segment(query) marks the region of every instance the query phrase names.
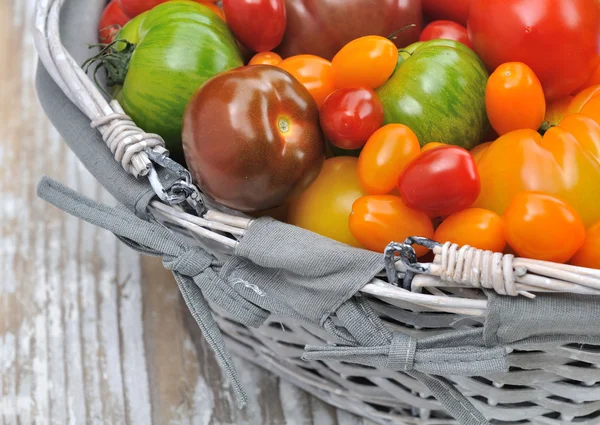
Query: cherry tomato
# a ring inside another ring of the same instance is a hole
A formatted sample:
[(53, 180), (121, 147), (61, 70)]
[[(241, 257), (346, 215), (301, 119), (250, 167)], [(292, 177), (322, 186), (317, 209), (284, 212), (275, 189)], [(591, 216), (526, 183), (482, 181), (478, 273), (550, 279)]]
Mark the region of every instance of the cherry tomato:
[(274, 66), (279, 64), (283, 59), (277, 53), (271, 52), (260, 52), (253, 56), (248, 65), (270, 65)]
[(595, 65), (595, 59), (600, 49), (600, 10), (597, 0), (477, 0), (472, 2), (468, 24), (469, 35), (476, 51), (492, 71), (503, 63), (516, 61), (525, 63), (533, 70), (541, 82), (548, 102), (559, 99), (574, 92), (589, 79)]
[(487, 150), (491, 145), (494, 142), (487, 142), (478, 145), (469, 151), (474, 158), (477, 163), (479, 162), (479, 161), (483, 156)]
[(552, 102), (547, 105), (544, 121), (549, 123), (553, 125), (558, 125), (567, 114), (568, 110), (570, 104), (574, 98), (574, 96), (567, 96), (563, 98)]
[(446, 218), (435, 231), (434, 239), (441, 243), (451, 242), (463, 246), (468, 245), (483, 250), (487, 250), (495, 252), (501, 252), (505, 249), (506, 243), (503, 227), (502, 218), (494, 212), (488, 210), (477, 208), (471, 208), (453, 214)]
[(429, 150), (434, 149), (438, 147), (447, 146), (447, 144), (436, 142), (429, 142), (421, 148), (421, 152), (424, 152)]
[(276, 47), (281, 43), (286, 27), (286, 10), (284, 0), (223, 0), (223, 7), (228, 25), (241, 43), (247, 47), (257, 52), (270, 51)]
[(335, 91), (327, 98), (320, 110), (320, 117), (321, 127), (329, 141), (334, 145), (340, 148), (350, 150), (362, 148), (372, 134), (383, 125), (384, 117), (383, 105), (374, 91), (367, 88), (348, 88)]
[(399, 179), (398, 187), (404, 203), (410, 208), (427, 213), (430, 217), (446, 216), (470, 207), (476, 200), (480, 192), (480, 180), (475, 160), (469, 152), (462, 148), (455, 146), (446, 146), (430, 150), (423, 153), (406, 166)]
[(523, 63), (513, 62), (500, 65), (489, 78), (486, 90), (486, 106), (488, 117), (493, 128), (500, 136), (514, 130), (525, 129), (538, 130), (544, 119), (546, 106), (543, 89), (537, 77), (529, 67)]
[(123, 11), (116, 0), (112, 0), (106, 7), (104, 10), (99, 23), (99, 42), (108, 44), (112, 42), (115, 35), (119, 32), (120, 28), (126, 24), (130, 19)]
[[(354, 202), (349, 220), (349, 227), (355, 238), (366, 248), (370, 250), (383, 253), (387, 245), (391, 242), (402, 242), (410, 236), (421, 236), (431, 239), (434, 233), (431, 221), (427, 215), (410, 209), (404, 205), (400, 197), (389, 195), (364, 196)], [(428, 249), (421, 247), (414, 247), (418, 257), (427, 253)]]
[(444, 19), (454, 21), (462, 25), (466, 25), (467, 23), (471, 2), (476, 0), (422, 0), (423, 11), (430, 17), (434, 19)]
[(585, 240), (583, 245), (571, 259), (571, 264), (582, 267), (600, 269), (600, 221), (587, 230)]
[(379, 195), (388, 194), (396, 188), (399, 177), (407, 164), (420, 154), (420, 146), (417, 136), (406, 126), (399, 124), (389, 124), (376, 131), (369, 139), (360, 154), (358, 161), (358, 175), (363, 188), (370, 194)]
[(291, 74), (307, 88), (317, 103), (320, 108), (326, 99), (335, 89), (334, 77), (331, 62), (317, 56), (311, 55), (297, 55), (286, 59), (279, 63), (277, 66), (285, 70)]
[(505, 212), (503, 218), (506, 240), (519, 256), (540, 260), (561, 263), (568, 261), (583, 245), (585, 238), (585, 227), (576, 210), (560, 199), (540, 192), (522, 192), (517, 194)]
[(398, 58), (398, 50), (394, 43), (386, 38), (378, 36), (367, 36), (353, 40), (342, 48), (335, 56), (332, 61), (334, 76), (337, 87), (341, 88), (352, 87), (368, 87), (374, 89), (385, 83), (396, 69)]
[(357, 168), (357, 159), (352, 157), (337, 157), (326, 160), (319, 175), (309, 188), (296, 199), (291, 202), (288, 217), (289, 223), (352, 246), (360, 247), (359, 243), (351, 233), (349, 227), (348, 218), (352, 210), (352, 205), (355, 200), (366, 194), (359, 183)]
[(471, 48), (473, 47), (469, 38), (467, 29), (463, 26), (455, 22), (446, 20), (439, 20), (430, 23), (425, 27), (420, 36), (420, 41), (427, 41), (437, 39), (447, 39), (457, 41)]

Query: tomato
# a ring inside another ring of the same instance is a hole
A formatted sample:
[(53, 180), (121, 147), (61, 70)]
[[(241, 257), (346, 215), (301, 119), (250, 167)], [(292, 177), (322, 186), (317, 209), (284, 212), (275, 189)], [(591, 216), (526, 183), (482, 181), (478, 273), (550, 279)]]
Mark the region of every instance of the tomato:
[(320, 117), (321, 127), (330, 142), (340, 148), (350, 150), (362, 148), (372, 134), (382, 126), (384, 117), (383, 105), (373, 90), (366, 88), (351, 88), (347, 89), (340, 89), (329, 95), (320, 110)]
[(506, 245), (504, 234), (502, 219), (499, 215), (491, 211), (478, 208), (470, 208), (453, 214), (446, 218), (435, 231), (434, 239), (440, 243), (452, 242), (462, 246), (466, 245), (483, 250), (487, 250), (495, 252), (503, 252)]
[(257, 52), (270, 51), (280, 44), (286, 29), (286, 9), (284, 0), (223, 0), (223, 8), (229, 26), (241, 43), (247, 47)]
[(312, 54), (331, 60), (342, 47), (353, 40), (364, 36), (375, 35), (386, 37), (399, 30), (413, 23), (415, 27), (397, 34), (394, 40), (396, 46), (403, 47), (417, 40), (422, 25), (421, 0), (286, 0), (287, 14), (287, 29), (282, 43), (277, 51), (284, 57), (302, 54)]
[(472, 155), (464, 149), (456, 146), (446, 146), (430, 150), (422, 153), (406, 167), (399, 178), (398, 187), (404, 203), (410, 208), (427, 213), (432, 217), (446, 216), (471, 206), (478, 196), (480, 191), (480, 179), (475, 161)]
[(492, 71), (505, 62), (522, 62), (530, 66), (542, 83), (547, 100), (553, 101), (570, 94), (581, 86), (590, 78), (600, 47), (600, 8), (596, 0), (477, 0), (472, 3), (468, 24), (469, 33), (476, 51)]
[(358, 175), (363, 188), (370, 194), (379, 195), (388, 194), (396, 188), (399, 177), (407, 164), (420, 154), (420, 146), (417, 137), (408, 127), (398, 124), (389, 124), (375, 132), (369, 139), (360, 154), (358, 162)]
[(223, 21), (227, 21), (226, 20), (223, 10), (216, 5), (211, 3), (203, 3), (203, 5), (207, 7), (217, 14)]
[(522, 192), (517, 194), (504, 214), (503, 218), (506, 240), (519, 256), (539, 260), (563, 263), (569, 260), (583, 245), (585, 238), (585, 227), (576, 210), (559, 198), (538, 192)]
[(398, 50), (392, 41), (386, 38), (378, 36), (366, 36), (352, 41), (343, 47), (335, 56), (332, 61), (335, 82), (337, 87), (341, 88), (354, 87), (368, 87), (374, 89), (386, 82), (395, 70), (398, 60)]
[[(432, 222), (427, 215), (413, 210), (405, 206), (399, 197), (390, 195), (364, 196), (355, 201), (349, 219), (350, 230), (356, 239), (366, 248), (370, 250), (383, 253), (387, 245), (392, 242), (404, 242), (408, 237), (419, 236), (431, 239), (434, 235)], [(420, 247), (415, 247), (416, 256), (422, 256), (428, 252), (428, 248)]]
[(422, 145), (431, 142), (440, 142), (469, 149), (482, 141), (489, 128), (489, 124), (485, 107), (485, 91), (489, 75), (483, 64), (473, 51), (461, 43), (450, 40), (434, 40), (425, 42), (419, 42), (405, 48), (413, 54), (401, 53), (401, 58), (394, 73), (388, 81), (376, 90), (384, 106), (386, 124), (397, 123), (406, 125), (414, 131)]
[[(584, 84), (583, 88), (592, 87), (590, 86), (600, 85), (600, 65), (596, 66), (591, 76), (588, 81)], [(596, 61), (600, 62), (600, 56)]]
[[(191, 100), (186, 110), (183, 128), (184, 150), (187, 164), (195, 180), (202, 191), (225, 206), (243, 211), (258, 211), (282, 205), (307, 187), (317, 176), (324, 160), (325, 147), (319, 125), (318, 110), (308, 91), (297, 81), (287, 73), (273, 66), (257, 65), (238, 68), (218, 75), (204, 84)], [(261, 105), (259, 114), (256, 105)]]
[(334, 77), (331, 62), (322, 58), (311, 55), (298, 55), (286, 59), (279, 63), (277, 66), (285, 70), (291, 74), (307, 88), (317, 103), (320, 108), (326, 99), (335, 89)]
[(472, 47), (467, 30), (465, 27), (455, 22), (446, 20), (439, 20), (429, 23), (423, 30), (419, 39), (421, 41), (426, 41), (438, 39), (447, 39), (456, 41), (464, 44), (470, 48)]
[(580, 113), (593, 119), (600, 125), (600, 85), (593, 86), (586, 89), (581, 92), (573, 99), (568, 108), (568, 113)]
[(248, 65), (257, 65), (261, 64), (266, 65), (270, 65), (274, 66), (279, 64), (282, 60), (281, 56), (276, 53), (272, 52), (261, 52), (253, 56)]
[(434, 19), (442, 19), (454, 21), (462, 25), (466, 25), (468, 18), (471, 2), (476, 0), (422, 0), (423, 11), (430, 17)]
[(116, 0), (112, 0), (106, 7), (104, 10), (99, 23), (99, 42), (109, 44), (113, 41), (114, 36), (119, 32), (120, 28), (126, 24), (131, 19), (122, 10)]
[(577, 252), (570, 261), (572, 265), (583, 267), (598, 269), (600, 269), (600, 221), (587, 230), (585, 240), (582, 247)]
[[(131, 18), (133, 18), (139, 15), (144, 12), (152, 9), (160, 4), (164, 3), (172, 0), (114, 0), (118, 2), (122, 10), (125, 14)], [(201, 3), (216, 3), (216, 0), (192, 0)]]
[(360, 247), (359, 243), (351, 233), (349, 227), (348, 219), (351, 212), (353, 203), (362, 196), (366, 195), (360, 184), (357, 171), (357, 159), (350, 157), (339, 157), (326, 160), (319, 175), (309, 188), (290, 204), (290, 209), (287, 221), (292, 224), (355, 247)]
[(478, 164), (480, 160), (486, 152), (493, 142), (487, 142), (479, 145), (470, 150), (471, 155), (472, 155)]
[(539, 129), (545, 117), (546, 104), (542, 87), (539, 80), (533, 72), (527, 65), (517, 62), (501, 64), (489, 78), (486, 90), (486, 106), (488, 117), (493, 128), (500, 135), (519, 129)]
[(424, 152), (429, 150), (434, 149), (438, 147), (447, 146), (446, 144), (437, 142), (431, 142), (429, 143), (428, 143), (421, 148), (421, 152)]
[(546, 110), (544, 121), (552, 125), (558, 125), (563, 118), (567, 115), (569, 106), (575, 96), (566, 96), (565, 98), (559, 99), (548, 104)]

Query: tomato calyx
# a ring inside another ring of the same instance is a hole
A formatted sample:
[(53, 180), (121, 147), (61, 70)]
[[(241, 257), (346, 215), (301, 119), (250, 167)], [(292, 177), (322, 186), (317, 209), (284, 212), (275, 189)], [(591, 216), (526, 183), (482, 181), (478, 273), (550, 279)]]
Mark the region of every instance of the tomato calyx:
[(544, 136), (547, 131), (554, 127), (556, 127), (556, 125), (551, 123), (547, 121), (544, 121), (538, 130), (538, 133), (542, 136)]
[(288, 118), (284, 117), (279, 117), (278, 119), (277, 126), (279, 130), (282, 134), (285, 134), (289, 132), (291, 127), (290, 123)]
[(98, 72), (102, 69), (106, 70), (107, 80), (106, 82), (108, 87), (123, 85), (128, 70), (128, 66), (136, 46), (128, 41), (119, 39), (107, 44), (97, 44), (88, 46), (91, 48), (100, 47), (101, 49), (99, 53), (87, 59), (82, 66), (86, 74), (90, 68), (95, 65), (93, 72), (93, 77), (98, 87), (102, 87), (97, 78)]

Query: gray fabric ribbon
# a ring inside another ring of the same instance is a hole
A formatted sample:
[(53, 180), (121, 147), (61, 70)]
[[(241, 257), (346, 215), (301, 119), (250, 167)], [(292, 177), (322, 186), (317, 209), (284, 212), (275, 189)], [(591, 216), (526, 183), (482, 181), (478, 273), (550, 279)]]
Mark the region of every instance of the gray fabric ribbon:
[(231, 381), (239, 406), (246, 405), (246, 396), (242, 388), (230, 356), (225, 346), (222, 335), (210, 311), (207, 298), (230, 313), (235, 319), (248, 326), (258, 327), (268, 318), (269, 312), (253, 304), (241, 296), (217, 273), (223, 265), (201, 248), (187, 246), (172, 232), (160, 225), (142, 220), (125, 208), (113, 208), (97, 203), (62, 185), (48, 178), (43, 178), (38, 187), (38, 194), (41, 198), (67, 212), (90, 223), (112, 232), (129, 246), (145, 254), (162, 257), (165, 267), (172, 270), (185, 302), (210, 346), (214, 351), (219, 362)]

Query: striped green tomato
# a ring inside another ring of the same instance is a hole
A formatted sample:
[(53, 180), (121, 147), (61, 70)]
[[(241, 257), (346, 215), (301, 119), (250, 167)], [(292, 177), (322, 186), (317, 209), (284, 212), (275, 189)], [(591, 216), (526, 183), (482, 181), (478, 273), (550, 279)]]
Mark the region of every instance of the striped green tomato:
[[(123, 53), (130, 49), (125, 78), (113, 78), (116, 85), (115, 96), (124, 109), (143, 130), (161, 135), (175, 158), (182, 158), (181, 132), (183, 115), (188, 101), (205, 81), (220, 73), (244, 65), (235, 39), (222, 19), (204, 5), (189, 1), (168, 1), (135, 18), (122, 28), (116, 39), (126, 41), (132, 45), (125, 49), (125, 43), (116, 43), (114, 50)], [(110, 67), (106, 66), (111, 81)]]
[(404, 124), (414, 131), (422, 146), (430, 142), (441, 142), (469, 149), (482, 141), (489, 129), (485, 103), (486, 86), (489, 75), (483, 63), (472, 50), (460, 43), (449, 40), (433, 40), (426, 42), (418, 42), (401, 51), (398, 64), (394, 73), (386, 83), (376, 90), (384, 106), (386, 124), (395, 123)]

